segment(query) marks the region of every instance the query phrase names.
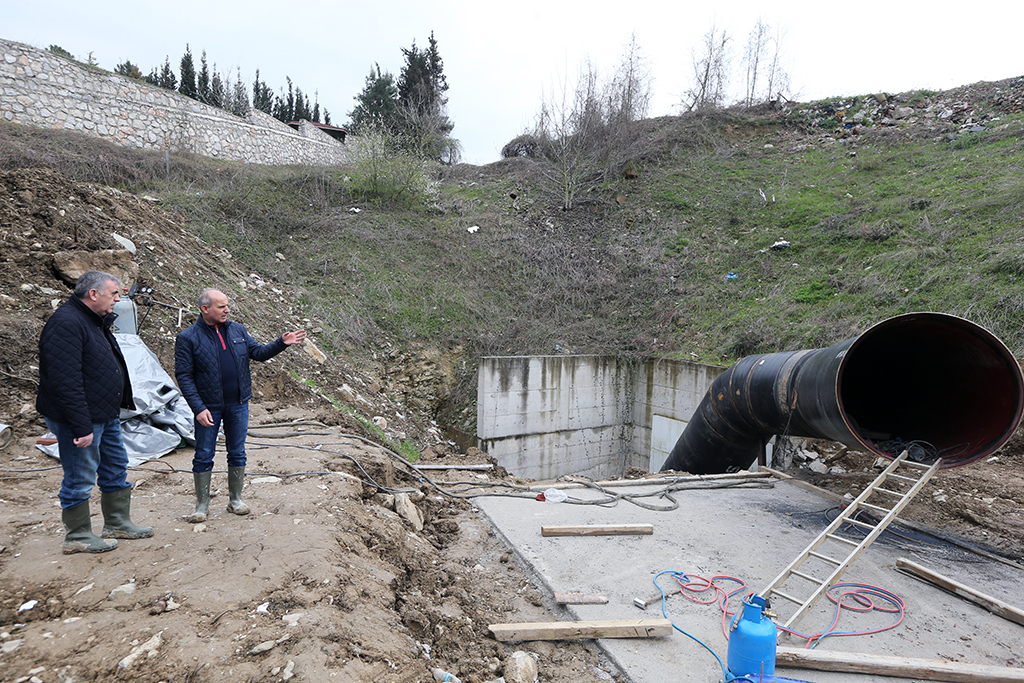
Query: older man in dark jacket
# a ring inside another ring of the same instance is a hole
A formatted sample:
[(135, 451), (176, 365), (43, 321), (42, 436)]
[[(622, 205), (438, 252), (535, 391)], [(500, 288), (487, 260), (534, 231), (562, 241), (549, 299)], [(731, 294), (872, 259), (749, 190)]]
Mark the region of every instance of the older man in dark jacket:
[(267, 361), (291, 345), (302, 343), (306, 336), (305, 330), (285, 333), (272, 343), (259, 345), (241, 323), (228, 320), (230, 309), (226, 295), (214, 288), (202, 291), (198, 300), (201, 315), (195, 323), (177, 336), (175, 346), (175, 376), (182, 394), (195, 415), (195, 453), (193, 461), (193, 472), (196, 494), (196, 509), (186, 520), (193, 523), (206, 522), (209, 504), (209, 495), (217, 433), (223, 423), (227, 453), (229, 497), (228, 511), (238, 515), (248, 514), (251, 510), (241, 499), (246, 461), (245, 446), (248, 423), (248, 402), (252, 396), (249, 360)]
[[(117, 548), (116, 538), (136, 539), (152, 536), (153, 528), (136, 526), (130, 519), (130, 486), (126, 480), (128, 457), (122, 441), (119, 416), (121, 408), (134, 408), (134, 401), (126, 363), (110, 328), (117, 316), (113, 311), (114, 304), (120, 300), (120, 281), (110, 274), (94, 270), (85, 272), (78, 280), (73, 295), (50, 316), (39, 339), (39, 385), (36, 407), (57, 439), (60, 459), (64, 474), (59, 496), (66, 533), (63, 548), (65, 554), (80, 552), (103, 552)], [(101, 538), (94, 535), (91, 526), (89, 502), (93, 486), (99, 484), (104, 524)]]

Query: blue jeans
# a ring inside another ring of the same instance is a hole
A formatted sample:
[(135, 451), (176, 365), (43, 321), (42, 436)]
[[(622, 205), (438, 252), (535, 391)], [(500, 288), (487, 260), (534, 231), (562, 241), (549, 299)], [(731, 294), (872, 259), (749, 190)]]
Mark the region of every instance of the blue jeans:
[(119, 419), (93, 423), (93, 441), (88, 447), (80, 448), (73, 444), (74, 436), (71, 425), (45, 418), (46, 424), (57, 438), (60, 460), (64, 475), (59, 497), (63, 509), (73, 508), (89, 500), (94, 485), (98, 485), (102, 492), (115, 492), (127, 487), (126, 472), (128, 457), (122, 439)]
[(214, 456), (218, 431), (223, 423), (227, 452), (228, 467), (245, 466), (246, 462), (245, 444), (247, 433), (249, 412), (247, 403), (236, 403), (222, 408), (209, 408), (213, 423), (209, 428), (194, 420), (195, 432), (195, 452), (192, 472), (197, 473), (206, 472), (213, 469)]

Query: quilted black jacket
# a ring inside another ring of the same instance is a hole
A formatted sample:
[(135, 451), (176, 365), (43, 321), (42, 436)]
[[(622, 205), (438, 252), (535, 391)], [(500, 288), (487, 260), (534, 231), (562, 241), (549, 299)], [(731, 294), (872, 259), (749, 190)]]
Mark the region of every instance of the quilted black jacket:
[[(195, 415), (208, 408), (224, 408), (224, 402), (220, 368), (219, 341), (215, 330), (200, 317), (196, 322), (177, 336), (175, 344), (175, 376), (180, 390)], [(252, 397), (249, 359), (265, 362), (287, 348), (282, 337), (266, 345), (259, 345), (241, 323), (229, 320), (222, 327), (222, 333), (235, 361), (238, 379), (240, 402), (247, 402)]]
[(50, 419), (71, 425), (76, 439), (92, 433), (92, 423), (119, 418), (121, 408), (134, 408), (134, 402), (126, 363), (110, 328), (117, 316), (114, 312), (102, 318), (74, 295), (50, 316), (39, 339), (39, 387), (36, 402), (36, 411)]

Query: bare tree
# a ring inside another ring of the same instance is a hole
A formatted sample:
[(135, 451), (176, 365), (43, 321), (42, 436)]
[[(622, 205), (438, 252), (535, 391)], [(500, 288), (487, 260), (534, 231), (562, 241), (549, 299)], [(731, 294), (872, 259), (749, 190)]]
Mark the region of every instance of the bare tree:
[(743, 63), (745, 74), (745, 92), (743, 103), (748, 107), (773, 99), (789, 89), (789, 77), (782, 67), (782, 46), (784, 33), (781, 28), (774, 27), (759, 18), (750, 32), (744, 52)]
[(652, 93), (650, 64), (633, 34), (610, 81), (600, 86), (603, 109), (603, 125), (599, 131), (598, 154), (605, 180), (610, 179), (629, 156), (635, 140), (635, 123), (648, 115)]
[(553, 93), (543, 99), (534, 130), (517, 138), (503, 149), (503, 155), (542, 157), (554, 165), (544, 173), (549, 187), (556, 188), (563, 210), (572, 210), (586, 183), (609, 177), (628, 157), (634, 136), (632, 124), (647, 115), (651, 97), (650, 67), (633, 35), (611, 80), (603, 81), (592, 63), (587, 62), (580, 68), (574, 85), (563, 82), (558, 95)]
[(643, 119), (648, 114), (652, 92), (652, 79), (650, 65), (633, 33), (608, 89), (608, 111), (610, 122), (620, 122), (629, 123)]
[(768, 101), (791, 95), (790, 74), (783, 68), (782, 61), (785, 30), (777, 26), (773, 42), (767, 76), (766, 92)]
[(684, 96), (684, 104), (688, 110), (700, 110), (721, 107), (724, 103), (732, 57), (729, 52), (730, 37), (725, 30), (720, 31), (713, 25), (703, 37), (699, 55), (695, 50), (692, 54), (693, 84)]
[(748, 107), (753, 106), (757, 100), (758, 80), (762, 63), (770, 38), (770, 27), (759, 17), (750, 32), (744, 51), (742, 62), (745, 75), (745, 85), (744, 104)]
[(595, 68), (589, 62), (580, 70), (573, 90), (564, 81), (557, 96), (553, 93), (542, 101), (534, 134), (541, 142), (544, 154), (556, 166), (544, 176), (557, 186), (563, 210), (571, 211), (586, 180), (599, 172), (598, 149), (599, 133), (604, 124), (604, 112), (599, 92), (598, 77)]

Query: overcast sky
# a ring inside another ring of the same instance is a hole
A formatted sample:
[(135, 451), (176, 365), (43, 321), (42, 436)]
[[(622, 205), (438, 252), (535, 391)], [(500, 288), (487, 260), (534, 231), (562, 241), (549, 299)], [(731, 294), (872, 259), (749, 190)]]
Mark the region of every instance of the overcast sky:
[(1024, 51), (1020, 47), (1024, 3), (945, 6), (921, 2), (869, 3), (707, 1), (702, 3), (637, 0), (630, 2), (583, 2), (523, 0), (510, 4), (461, 0), (357, 2), (330, 0), (266, 3), (219, 0), (160, 2), (112, 0), (95, 4), (78, 0), (0, 0), (0, 37), (43, 48), (56, 43), (83, 61), (90, 55), (108, 71), (127, 58), (147, 73), (169, 56), (175, 71), (188, 43), (198, 66), (202, 50), (221, 73), (238, 69), (250, 90), (256, 68), (275, 93), (284, 86), (286, 76), (330, 112), (333, 124), (343, 125), (373, 63), (398, 77), (403, 61), (401, 47), (425, 46), (433, 30), (449, 84), (449, 114), (468, 163), (483, 164), (498, 160), (502, 146), (532, 124), (541, 98), (588, 61), (610, 76), (634, 33), (651, 67), (654, 94), (650, 116), (678, 113), (678, 104), (691, 82), (692, 52), (713, 24), (731, 34), (737, 63), (751, 26), (759, 19), (784, 30), (784, 62), (799, 100), (926, 88), (939, 89), (1024, 75)]

